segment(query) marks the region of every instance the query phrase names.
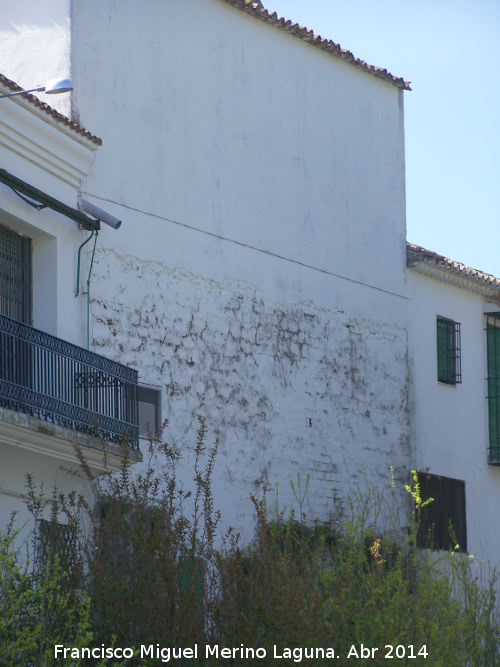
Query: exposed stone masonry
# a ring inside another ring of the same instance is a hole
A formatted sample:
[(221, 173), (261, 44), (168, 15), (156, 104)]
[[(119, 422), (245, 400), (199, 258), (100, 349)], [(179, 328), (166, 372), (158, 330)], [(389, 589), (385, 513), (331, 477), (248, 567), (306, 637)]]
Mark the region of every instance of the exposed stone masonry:
[[(231, 488), (237, 519), (245, 519), (251, 510), (249, 496), (268, 484), (273, 490), (277, 481), (284, 504), (292, 499), (289, 481), (309, 475), (308, 515), (325, 519), (332, 510), (335, 488), (344, 495), (367, 480), (388, 484), (391, 464), (402, 479), (409, 459), (406, 392), (407, 382), (406, 331), (369, 320), (354, 319), (338, 309), (324, 310), (309, 303), (275, 304), (247, 284), (231, 281), (218, 283), (184, 271), (103, 251), (96, 254), (94, 281), (99, 281), (99, 298), (92, 301), (93, 348), (137, 368), (142, 382), (161, 386), (164, 416), (169, 418), (172, 431), (186, 446), (191, 445), (197, 414), (205, 415), (210, 432), (218, 434), (222, 444), (218, 463), (219, 489)], [(105, 293), (112, 276), (122, 275), (120, 292)]]

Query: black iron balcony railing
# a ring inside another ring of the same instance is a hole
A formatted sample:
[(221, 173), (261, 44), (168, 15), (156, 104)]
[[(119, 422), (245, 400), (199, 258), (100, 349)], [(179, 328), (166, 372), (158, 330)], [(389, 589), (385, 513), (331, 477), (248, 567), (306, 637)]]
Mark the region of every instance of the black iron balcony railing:
[(115, 442), (124, 442), (133, 449), (138, 449), (138, 400), (137, 396), (138, 376), (137, 371), (4, 316), (0, 314), (0, 407), (22, 412), (79, 431), (100, 436)]

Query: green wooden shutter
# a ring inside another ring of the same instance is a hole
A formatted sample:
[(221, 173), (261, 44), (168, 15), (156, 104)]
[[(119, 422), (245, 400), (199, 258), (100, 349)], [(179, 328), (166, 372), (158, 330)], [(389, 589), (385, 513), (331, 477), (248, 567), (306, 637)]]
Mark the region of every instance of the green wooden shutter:
[(460, 330), (460, 323), (438, 316), (437, 319), (437, 371), (438, 381), (441, 382), (454, 385), (461, 382), (461, 353)]
[(438, 381), (448, 383), (450, 382), (451, 372), (451, 354), (450, 347), (451, 349), (448, 320), (437, 318), (437, 357)]
[(500, 329), (497, 325), (497, 321), (500, 325), (500, 313), (488, 315), (486, 328), (487, 346), (487, 381), (488, 403), (489, 443), (489, 458), (490, 462), (496, 462), (500, 463), (500, 354)]

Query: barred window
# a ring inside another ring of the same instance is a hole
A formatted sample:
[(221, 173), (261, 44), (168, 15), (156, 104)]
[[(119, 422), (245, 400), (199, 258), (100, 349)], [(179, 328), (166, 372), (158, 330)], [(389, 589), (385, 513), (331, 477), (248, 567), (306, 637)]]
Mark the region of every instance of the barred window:
[(425, 472), (418, 472), (418, 478), (420, 489), (420, 494), (423, 501), (432, 497), (432, 502), (421, 508), (417, 532), (417, 546), (437, 550), (454, 550), (457, 544), (460, 551), (467, 552), (465, 481), (436, 475)]
[(10, 318), (31, 325), (32, 305), (32, 247), (30, 239), (0, 225), (0, 313)]
[(53, 521), (39, 520), (38, 525), (37, 548), (37, 564), (38, 568), (43, 569), (51, 563), (57, 557), (61, 566), (71, 571), (73, 566), (74, 558), (74, 550), (76, 545), (75, 532), (74, 527), (69, 525), (63, 524)]
[(455, 385), (462, 382), (461, 367), (461, 335), (460, 323), (438, 316), (437, 319), (437, 371), (438, 381), (450, 385)]
[(488, 313), (486, 321), (487, 367), (487, 390), (488, 412), (489, 440), (489, 463), (500, 465), (500, 313)]

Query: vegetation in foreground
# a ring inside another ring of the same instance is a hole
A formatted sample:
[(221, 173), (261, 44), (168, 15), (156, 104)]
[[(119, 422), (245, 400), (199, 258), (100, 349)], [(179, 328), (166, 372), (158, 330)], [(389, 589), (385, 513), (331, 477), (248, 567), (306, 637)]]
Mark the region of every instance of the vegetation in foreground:
[[(427, 500), (421, 498), (416, 477), (407, 488), (416, 511), (404, 545), (376, 531), (377, 508), (349, 499), (346, 513), (328, 524), (309, 525), (301, 511), (268, 516), (265, 498), (254, 498), (256, 529), (253, 544), (244, 548), (230, 532), (220, 545), (217, 534), (220, 515), (214, 506), (211, 483), (218, 445), (206, 447), (206, 424), (201, 417), (194, 454), (195, 493), (191, 495), (181, 488), (176, 471), (179, 455), (175, 447), (150, 437), (147, 461), (140, 475), (130, 474), (125, 454), (121, 474), (94, 476), (80, 451), (81, 471), (92, 492), (86, 495), (53, 495), (48, 507), (32, 478), (27, 476), (27, 503), (37, 526), (30, 544), (15, 548), (14, 521), (0, 535), (0, 653), (4, 667), (152, 666), (166, 663), (167, 656), (174, 665), (331, 665), (334, 650), (336, 665), (431, 665), (435, 667), (493, 667), (500, 664), (500, 620), (497, 609), (495, 572), (485, 584), (473, 559), (453, 552), (434, 559), (414, 547), (419, 511)], [(54, 656), (54, 645), (72, 648), (65, 655)], [(120, 652), (125, 647), (135, 650), (132, 659)], [(84, 649), (95, 649), (94, 657), (86, 658)], [(40, 543), (44, 543), (43, 562), (40, 566)], [(205, 645), (212, 647), (211, 655), (206, 658)], [(39, 520), (49, 508), (51, 518)], [(26, 548), (32, 561), (25, 560)]]

